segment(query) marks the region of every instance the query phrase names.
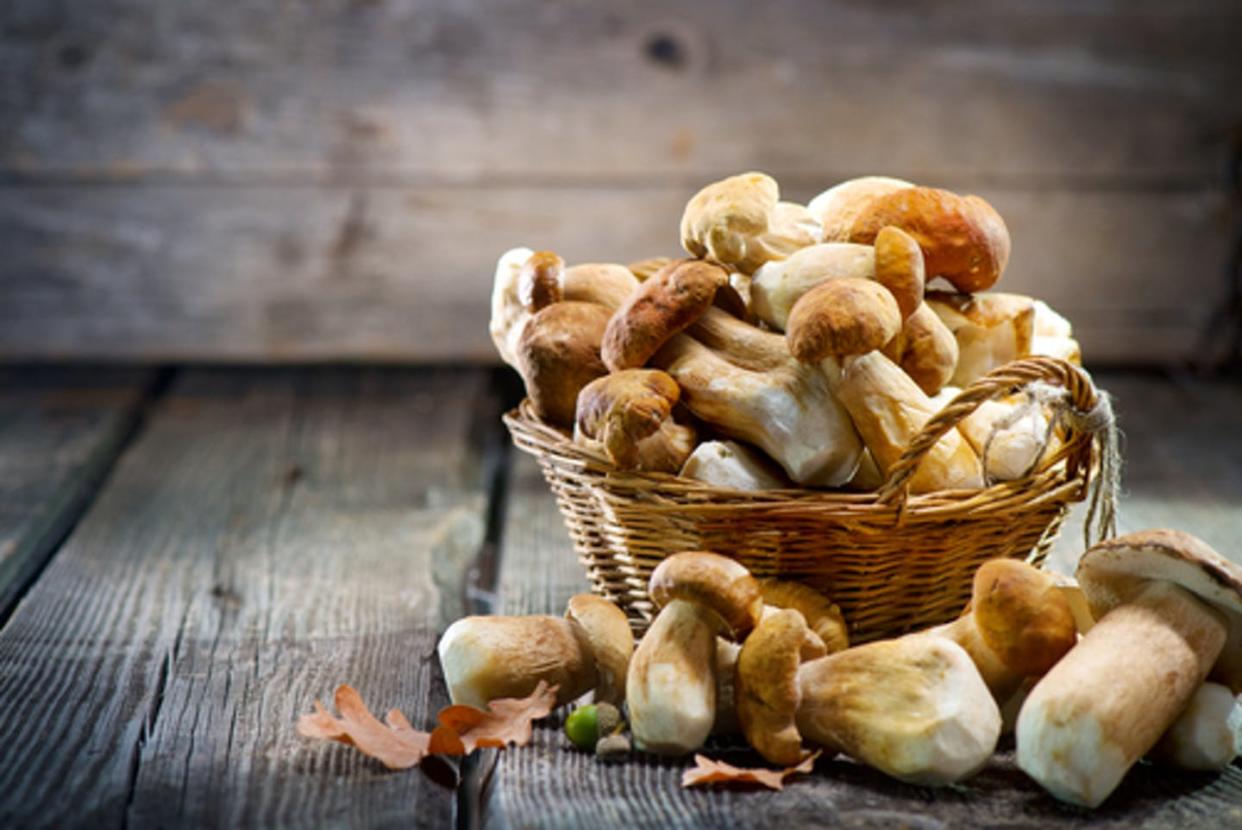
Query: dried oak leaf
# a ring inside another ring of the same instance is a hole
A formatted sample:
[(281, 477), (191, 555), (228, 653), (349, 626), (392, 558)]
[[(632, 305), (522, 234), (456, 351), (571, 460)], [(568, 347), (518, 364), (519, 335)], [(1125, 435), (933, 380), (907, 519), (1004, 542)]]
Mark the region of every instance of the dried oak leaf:
[(738, 768), (724, 762), (710, 759), (698, 753), (695, 757), (696, 766), (685, 771), (682, 778), (682, 788), (719, 782), (726, 783), (749, 783), (758, 784), (774, 790), (782, 790), (785, 778), (796, 773), (810, 773), (821, 752), (816, 750), (797, 765), (778, 770), (763, 768)]
[(528, 744), (532, 737), (532, 721), (547, 716), (555, 706), (557, 686), (551, 686), (541, 680), (529, 697), (518, 699), (506, 698), (489, 701), (487, 713), (472, 706), (456, 705), (447, 707), (438, 714), (438, 723), (459, 735), (468, 752), (479, 747), (503, 747), (510, 742), (520, 747)]
[(296, 730), (305, 737), (331, 740), (354, 746), (363, 753), (378, 760), (391, 769), (407, 769), (418, 764), (428, 755), (464, 755), (479, 747), (502, 747), (509, 743), (524, 745), (530, 742), (532, 732), (531, 721), (547, 715), (555, 705), (556, 688), (542, 682), (529, 697), (522, 699), (500, 699), (489, 702), (487, 712), (468, 706), (459, 705), (447, 707), (439, 713), (439, 725), (430, 733), (416, 730), (398, 709), (389, 710), (383, 723), (371, 713), (356, 690), (348, 685), (338, 686), (333, 701), (341, 717), (333, 716), (319, 701), (315, 701), (315, 712), (300, 717)]

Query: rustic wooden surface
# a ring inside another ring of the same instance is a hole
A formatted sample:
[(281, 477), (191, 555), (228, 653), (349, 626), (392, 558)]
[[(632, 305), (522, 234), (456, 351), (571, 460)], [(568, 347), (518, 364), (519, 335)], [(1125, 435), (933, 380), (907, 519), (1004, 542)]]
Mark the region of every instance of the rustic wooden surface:
[(25, 584), (36, 574), (81, 513), (137, 422), (145, 391), (155, 379), (155, 372), (122, 370), (9, 368), (0, 368), (0, 620), (6, 617)]
[[(1059, 804), (1016, 768), (1008, 740), (982, 773), (961, 785), (938, 790), (901, 784), (844, 759), (818, 761), (814, 775), (792, 779), (783, 792), (679, 789), (686, 761), (637, 756), (623, 764), (603, 764), (572, 747), (560, 732), (561, 719), (536, 730), (535, 748), (496, 756), (484, 816), (488, 827), (679, 826), (956, 827), (1242, 827), (1242, 763), (1219, 776), (1172, 771), (1148, 765), (1138, 766), (1104, 807), (1092, 812)], [(1117, 409), (1128, 438), (1126, 490), (1120, 529), (1172, 526), (1194, 531), (1237, 562), (1242, 558), (1242, 388), (1141, 375), (1105, 374), (1096, 379), (1116, 396)], [(588, 589), (552, 499), (532, 459), (519, 452), (513, 461), (501, 549), (500, 608), (506, 613), (562, 613), (568, 596)], [(1051, 559), (1053, 566), (1070, 572), (1082, 548), (1081, 514), (1065, 531)], [(762, 759), (731, 742), (711, 744), (706, 754), (740, 765), (763, 765)]]
[(484, 534), (489, 483), (479, 437), (492, 433), (500, 409), (482, 373), (383, 371), (266, 371), (192, 372), (178, 378), (83, 520), (0, 633), (0, 730), (6, 748), (0, 760), (0, 824), (7, 826), (404, 826), (414, 815), (431, 827), (450, 824), (456, 807), (454, 790), (422, 771), (397, 776), (343, 746), (306, 743), (292, 732), (295, 719), (342, 681), (354, 682), (373, 706), (399, 706), (420, 723), (448, 702), (433, 654), (438, 631), (462, 612), (467, 574)]
[(15, 0), (0, 7), (0, 240), (8, 275), (0, 284), (0, 355), (138, 358), (495, 360), (485, 333), (486, 295), (495, 257), (512, 244), (559, 248), (570, 260), (624, 260), (676, 251), (676, 221), (687, 195), (707, 180), (749, 168), (767, 169), (799, 200), (844, 177), (877, 171), (979, 192), (995, 202), (1012, 227), (1016, 248), (1005, 287), (1039, 294), (1073, 318), (1094, 361), (1174, 361), (1189, 354), (1212, 303), (1223, 297), (1229, 209), (1219, 171), (1242, 118), (1241, 8), (1236, 2), (968, 3), (745, 2), (596, 4), (363, 0), (302, 3), (118, 0), (76, 4)]
[[(1092, 813), (1060, 806), (1016, 770), (1005, 747), (981, 775), (960, 786), (937, 790), (901, 785), (845, 760), (820, 761), (814, 774), (792, 781), (784, 792), (679, 790), (683, 761), (640, 758), (610, 767), (567, 747), (558, 718), (537, 729), (533, 747), (480, 753), (463, 763), (391, 774), (347, 747), (306, 743), (293, 733), (294, 719), (341, 681), (353, 681), (374, 707), (400, 706), (416, 724), (425, 724), (447, 699), (434, 657), (434, 641), (447, 622), (465, 612), (560, 613), (568, 596), (586, 587), (552, 500), (530, 458), (506, 448), (497, 415), (515, 394), (511, 378), (477, 370), (192, 369), (154, 386), (149, 374), (7, 370), (14, 392), (0, 396), (0, 424), (11, 427), (37, 410), (44, 428), (22, 427), (33, 443), (24, 450), (0, 431), (1, 469), (21, 469), (37, 510), (58, 503), (57, 487), (76, 487), (88, 440), (81, 430), (117, 405), (135, 422), (120, 458), (92, 475), (105, 481), (0, 633), (0, 826), (424, 826), (493, 827), (662, 826), (1029, 827), (1242, 827), (1242, 766), (1216, 777), (1139, 767), (1103, 809)], [(1242, 556), (1242, 386), (1106, 372), (1096, 379), (1115, 394), (1129, 446), (1123, 530), (1164, 523), (1195, 531), (1232, 558)], [(1070, 527), (1052, 561), (1065, 569), (1082, 547)], [(735, 744), (715, 743), (709, 752), (739, 764), (758, 760)], [(46, 484), (33, 473), (36, 457), (48, 457)]]

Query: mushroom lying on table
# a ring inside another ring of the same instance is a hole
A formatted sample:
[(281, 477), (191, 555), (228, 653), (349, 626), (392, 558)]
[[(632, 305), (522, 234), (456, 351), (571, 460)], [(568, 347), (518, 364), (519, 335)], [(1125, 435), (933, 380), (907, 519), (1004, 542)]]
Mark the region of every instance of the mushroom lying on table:
[(558, 686), (556, 701), (559, 707), (594, 689), (596, 700), (619, 704), (624, 698), (625, 680), (634, 643), (626, 616), (615, 604), (594, 595), (582, 594), (570, 598), (565, 618), (539, 615), (525, 616), (470, 616), (455, 621), (445, 632), (438, 645), (438, 654), (452, 703), (484, 707), (491, 699), (527, 697), (541, 681)]
[(1098, 622), (1034, 688), (1018, 716), (1017, 764), (1058, 799), (1090, 807), (1098, 806), (1112, 793), (1130, 767), (1151, 748), (1185, 708), (1223, 651), (1242, 649), (1242, 643), (1227, 642), (1230, 618), (1242, 617), (1242, 571), (1194, 536), (1173, 530), (1149, 530), (1107, 540), (1089, 549), (1080, 560), (1076, 576)]

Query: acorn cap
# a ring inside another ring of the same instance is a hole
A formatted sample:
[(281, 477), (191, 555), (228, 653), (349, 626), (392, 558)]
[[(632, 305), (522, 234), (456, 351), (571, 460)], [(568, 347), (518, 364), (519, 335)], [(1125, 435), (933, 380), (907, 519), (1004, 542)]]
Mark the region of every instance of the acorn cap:
[(604, 334), (601, 350), (604, 363), (612, 371), (642, 367), (671, 338), (692, 324), (710, 307), (718, 289), (729, 281), (727, 272), (718, 266), (698, 260), (681, 260), (669, 264), (645, 281), (613, 315)]
[(581, 626), (592, 649), (597, 675), (595, 700), (619, 705), (624, 700), (626, 678), (629, 662), (634, 649), (634, 638), (625, 613), (612, 602), (592, 594), (578, 594), (569, 599), (565, 617)]
[(796, 302), (790, 313), (785, 336), (791, 352), (801, 362), (816, 363), (825, 358), (864, 354), (882, 348), (900, 332), (902, 323), (899, 307), (890, 291), (877, 282), (858, 278), (843, 278), (822, 283), (811, 289)]
[(801, 700), (797, 669), (802, 661), (824, 656), (826, 651), (822, 642), (808, 627), (803, 615), (794, 609), (769, 611), (744, 642), (737, 662), (735, 695), (738, 719), (748, 742), (769, 762), (785, 766), (797, 764), (804, 755), (795, 716)]
[(718, 616), (735, 640), (740, 640), (756, 626), (762, 616), (763, 602), (757, 582), (745, 567), (733, 559), (712, 552), (694, 551), (675, 554), (664, 559), (650, 575), (648, 593), (653, 602), (661, 608), (673, 600), (683, 600), (711, 610)]
[(845, 620), (838, 606), (822, 593), (803, 583), (772, 578), (759, 579), (759, 585), (765, 606), (796, 610), (801, 613), (807, 625), (822, 641), (828, 653), (834, 653), (849, 648), (848, 631)]

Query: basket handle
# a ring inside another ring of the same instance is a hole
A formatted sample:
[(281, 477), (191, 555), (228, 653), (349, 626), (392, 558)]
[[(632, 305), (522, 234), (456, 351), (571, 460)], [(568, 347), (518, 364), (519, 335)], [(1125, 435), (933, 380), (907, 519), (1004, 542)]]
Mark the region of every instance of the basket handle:
[[(1039, 356), (1009, 362), (980, 377), (927, 422), (892, 468), (877, 495), (878, 503), (896, 506), (900, 513), (908, 499), (910, 483), (924, 457), (943, 435), (987, 401), (1006, 397), (1039, 383), (1061, 387), (1066, 393), (1051, 400), (1055, 418), (1070, 428), (1067, 444), (1074, 445), (1066, 458), (1070, 475), (1083, 473), (1090, 483), (1093, 447), (1099, 443), (1100, 475), (1093, 492), (1088, 520), (1089, 538), (1092, 525), (1098, 523), (1097, 534), (1110, 535), (1115, 532), (1115, 495), (1119, 481), (1115, 423), (1109, 395), (1098, 390), (1084, 371), (1063, 359)], [(1087, 439), (1075, 441), (1074, 432)]]

